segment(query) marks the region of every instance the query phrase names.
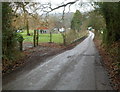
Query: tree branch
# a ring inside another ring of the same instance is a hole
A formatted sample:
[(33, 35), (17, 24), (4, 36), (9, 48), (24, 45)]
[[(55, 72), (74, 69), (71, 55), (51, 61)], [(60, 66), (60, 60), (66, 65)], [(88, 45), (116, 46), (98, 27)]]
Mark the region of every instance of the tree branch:
[(74, 0), (76, 1), (65, 3), (67, 4), (63, 4), (57, 7), (53, 8), (51, 8), (51, 11), (55, 10), (62, 7), (67, 7), (65, 6), (70, 5), (75, 3), (80, 0)]

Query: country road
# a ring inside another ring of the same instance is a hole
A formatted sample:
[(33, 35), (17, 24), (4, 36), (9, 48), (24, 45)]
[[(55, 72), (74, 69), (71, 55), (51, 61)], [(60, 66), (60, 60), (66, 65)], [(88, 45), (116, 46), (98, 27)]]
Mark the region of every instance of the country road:
[[(5, 78), (3, 78), (3, 90), (110, 90), (112, 89), (110, 86), (108, 78), (107, 73), (103, 67), (100, 61), (100, 57), (98, 52), (96, 49), (93, 41), (94, 35), (92, 32), (88, 32), (90, 33), (88, 37), (82, 42), (74, 48), (48, 59), (42, 64), (36, 67), (30, 71), (22, 74), (16, 73), (18, 74), (14, 77), (16, 78), (10, 76)], [(5, 83), (4, 84), (4, 80), (12, 80), (10, 81), (5, 81)]]

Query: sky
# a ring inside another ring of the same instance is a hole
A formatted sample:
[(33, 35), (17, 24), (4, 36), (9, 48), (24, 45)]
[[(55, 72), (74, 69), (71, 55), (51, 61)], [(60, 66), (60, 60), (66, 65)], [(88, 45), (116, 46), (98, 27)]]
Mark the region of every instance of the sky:
[[(70, 9), (68, 4), (65, 8), (65, 13), (72, 12), (76, 12), (74, 11), (78, 10), (82, 13), (90, 11), (94, 9), (92, 5), (89, 3), (92, 3), (87, 1), (89, 0), (86, 0), (82, 1), (84, 0), (78, 0), (78, 1), (70, 6)], [(74, 0), (31, 0), (31, 2), (39, 2), (37, 6), (37, 7), (41, 7), (41, 4), (44, 4), (51, 3), (51, 7), (54, 8), (63, 4), (67, 4), (65, 3), (76, 1)], [(61, 8), (55, 10), (49, 13), (50, 14), (63, 13), (64, 8), (63, 10), (64, 7), (61, 7)], [(45, 13), (46, 15), (45, 11), (44, 13), (42, 9), (42, 12), (40, 8), (38, 10), (34, 12), (35, 13), (39, 13), (37, 14), (41, 15)], [(33, 11), (36, 9), (34, 7), (32, 8), (27, 7), (27, 8), (29, 12), (33, 13)], [(20, 10), (17, 12), (22, 12)], [(47, 10), (45, 7), (44, 10)]]
[[(94, 9), (91, 5), (90, 2), (89, 4), (87, 0), (82, 1), (84, 0), (79, 0), (78, 2), (72, 5), (71, 4), (70, 11), (69, 11), (69, 7), (68, 5), (65, 9), (66, 14), (67, 12), (76, 12), (74, 11), (78, 10), (83, 13), (84, 12), (90, 11)], [(59, 5), (64, 4), (68, 2), (74, 1), (76, 0), (35, 0), (36, 2), (40, 2), (44, 4), (48, 3), (49, 1), (51, 3), (53, 8)], [(63, 12), (63, 8), (60, 8), (56, 10), (51, 13), (62, 13)], [(82, 5), (84, 6), (79, 6), (82, 4), (80, 3), (86, 3), (84, 4)]]

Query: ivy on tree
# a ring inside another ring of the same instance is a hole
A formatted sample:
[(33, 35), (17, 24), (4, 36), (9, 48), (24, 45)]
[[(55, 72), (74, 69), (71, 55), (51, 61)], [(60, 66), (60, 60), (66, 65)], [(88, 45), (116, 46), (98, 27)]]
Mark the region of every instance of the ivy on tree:
[(120, 2), (104, 2), (100, 3), (97, 3), (98, 7), (99, 5), (100, 10), (103, 15), (105, 19), (106, 24), (106, 28), (103, 32), (103, 42), (107, 44), (109, 44), (119, 40), (120, 38)]
[(2, 46), (3, 44), (2, 49), (3, 55), (3, 59), (6, 58), (7, 59), (11, 59), (13, 57), (14, 53), (12, 52), (14, 52), (17, 41), (16, 40), (16, 35), (15, 30), (12, 26), (12, 17), (13, 19), (12, 9), (9, 2), (3, 2), (2, 5)]

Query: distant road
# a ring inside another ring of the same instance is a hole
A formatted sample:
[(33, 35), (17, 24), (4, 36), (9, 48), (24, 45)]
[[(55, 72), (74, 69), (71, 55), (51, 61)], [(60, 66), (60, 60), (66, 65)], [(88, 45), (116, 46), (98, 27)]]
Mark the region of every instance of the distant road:
[(13, 74), (11, 78), (9, 75), (9, 79), (5, 77), (3, 81), (5, 80), (12, 80), (11, 81), (4, 83), (3, 88), (3, 89), (10, 90), (110, 90), (112, 89), (109, 84), (108, 77), (106, 72), (102, 66), (102, 65), (100, 62), (100, 57), (97, 51), (93, 42), (94, 34), (95, 33), (89, 32), (89, 36), (82, 42), (74, 48), (58, 55), (53, 57), (53, 58), (48, 60), (39, 66), (35, 68), (31, 71), (22, 74), (17, 73), (16, 77), (14, 79), (13, 76), (14, 76)]

